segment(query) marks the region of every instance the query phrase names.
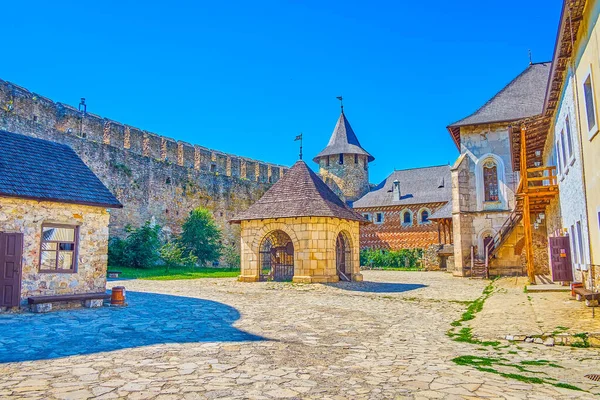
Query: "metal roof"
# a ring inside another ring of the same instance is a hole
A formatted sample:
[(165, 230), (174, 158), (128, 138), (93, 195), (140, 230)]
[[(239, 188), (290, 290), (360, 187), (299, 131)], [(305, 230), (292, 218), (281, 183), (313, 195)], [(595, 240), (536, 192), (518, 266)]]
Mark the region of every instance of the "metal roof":
[[(383, 206), (406, 205), (445, 202), (451, 201), (452, 193), (451, 174), (449, 165), (437, 166), (394, 171), (382, 182), (361, 198), (353, 203), (353, 208), (383, 207)], [(399, 181), (400, 195), (399, 201), (395, 199), (393, 191), (394, 181)]]

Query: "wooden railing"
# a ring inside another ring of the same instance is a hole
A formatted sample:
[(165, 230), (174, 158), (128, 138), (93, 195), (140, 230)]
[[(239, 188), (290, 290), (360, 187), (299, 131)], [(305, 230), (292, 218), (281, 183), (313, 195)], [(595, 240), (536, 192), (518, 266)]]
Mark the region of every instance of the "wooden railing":
[[(527, 169), (527, 177), (528, 189), (537, 189), (541, 187), (553, 187), (557, 186), (556, 166), (546, 166), (544, 167), (536, 167)], [(521, 183), (519, 188), (522, 189)]]
[(486, 274), (489, 275), (489, 263), (491, 259), (495, 254), (503, 243), (510, 235), (522, 219), (522, 213), (515, 209), (509, 216), (498, 231), (493, 237), (491, 241), (488, 242), (485, 248), (485, 254)]

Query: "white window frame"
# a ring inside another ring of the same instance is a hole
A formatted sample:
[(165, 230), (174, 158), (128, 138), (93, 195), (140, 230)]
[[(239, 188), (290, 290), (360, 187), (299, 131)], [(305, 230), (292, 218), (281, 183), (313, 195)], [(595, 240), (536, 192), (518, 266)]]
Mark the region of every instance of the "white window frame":
[(372, 218), (370, 213), (364, 213), (362, 214), (364, 218), (368, 221), (372, 221)]
[[(385, 217), (384, 212), (376, 212), (375, 215), (375, 217), (373, 221), (376, 224), (383, 224), (385, 219)], [(381, 221), (378, 221), (379, 217), (380, 215), (381, 217)]]
[(564, 121), (565, 129), (565, 133), (567, 142), (567, 146), (569, 150), (569, 165), (573, 165), (575, 158), (575, 142), (574, 135), (575, 133), (572, 128), (571, 123), (570, 113), (571, 112), (567, 111), (567, 115), (565, 117), (565, 123)]
[[(491, 210), (504, 210), (508, 209), (507, 190), (504, 161), (500, 156), (492, 153), (487, 153), (479, 158), (476, 163), (476, 189), (477, 209), (478, 211)], [(483, 173), (483, 168), (486, 162), (490, 161), (490, 160), (496, 163), (497, 176), (498, 182), (498, 190), (499, 200), (496, 202), (488, 202), (484, 201), (485, 197), (485, 192)]]
[[(583, 78), (581, 81), (581, 92), (583, 97), (583, 101), (585, 117), (585, 125), (587, 129), (587, 134), (590, 141), (595, 137), (598, 132), (598, 114), (596, 104), (594, 85), (594, 80), (591, 68), (591, 64)], [(585, 95), (585, 84), (589, 77), (592, 94), (592, 103), (594, 114), (594, 119), (595, 125), (591, 127), (588, 126), (588, 120), (587, 105)]]

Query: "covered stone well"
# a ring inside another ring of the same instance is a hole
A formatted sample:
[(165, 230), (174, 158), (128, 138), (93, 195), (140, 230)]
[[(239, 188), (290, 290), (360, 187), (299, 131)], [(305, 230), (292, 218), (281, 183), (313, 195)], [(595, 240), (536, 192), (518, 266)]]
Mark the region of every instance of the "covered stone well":
[(301, 159), (249, 209), (237, 215), (230, 223), (241, 223), (241, 274), (238, 280), (249, 282), (264, 280), (290, 280), (303, 283), (350, 281), (361, 281), (359, 254), (359, 227), (361, 223), (369, 223), (364, 218), (346, 205)]

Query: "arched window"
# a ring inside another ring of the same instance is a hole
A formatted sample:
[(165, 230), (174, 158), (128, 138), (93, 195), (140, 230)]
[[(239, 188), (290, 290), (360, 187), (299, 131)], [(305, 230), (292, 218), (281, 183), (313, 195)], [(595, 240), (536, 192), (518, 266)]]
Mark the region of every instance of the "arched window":
[(406, 224), (411, 224), (411, 215), (409, 211), (405, 211), (403, 215), (403, 223)]
[(499, 188), (497, 166), (495, 162), (491, 160), (485, 162), (483, 166), (483, 170), (484, 202), (495, 202), (499, 201)]
[(423, 210), (421, 213), (421, 222), (424, 223), (428, 222), (429, 220), (429, 212), (427, 210)]

